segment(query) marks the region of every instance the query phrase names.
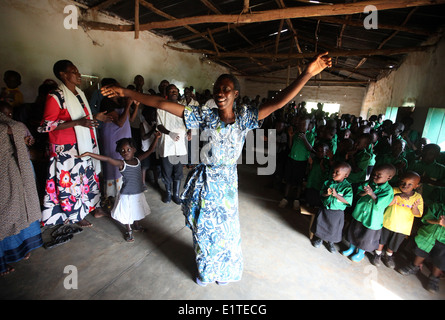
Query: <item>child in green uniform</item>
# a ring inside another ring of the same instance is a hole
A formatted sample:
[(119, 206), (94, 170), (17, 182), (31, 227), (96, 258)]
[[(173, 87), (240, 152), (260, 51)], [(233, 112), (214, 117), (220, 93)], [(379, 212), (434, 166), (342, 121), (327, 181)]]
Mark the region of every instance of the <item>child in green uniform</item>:
[(307, 204), (312, 207), (321, 207), (320, 196), (320, 191), (324, 183), (328, 176), (329, 172), (329, 158), (328, 160), (327, 155), (329, 148), (327, 144), (319, 142), (315, 144), (314, 149), (315, 153), (309, 159), (309, 172), (307, 176), (307, 180), (305, 192), (305, 199)]
[[(408, 162), (408, 166), (412, 166), (415, 162), (416, 161), (421, 159), (422, 153), (424, 146), (430, 143), (430, 139), (423, 137), (419, 139), (418, 139), (414, 149), (408, 149), (406, 153), (406, 158)], [(435, 160), (441, 163), (438, 159)]]
[(352, 169), (350, 174), (348, 180), (352, 185), (355, 192), (358, 185), (366, 181), (367, 171), (370, 162), (372, 157), (367, 148), (369, 147), (371, 140), (370, 134), (361, 134), (355, 142), (354, 146), (354, 150), (347, 154), (347, 160), (350, 165)]
[(445, 204), (441, 203), (434, 203), (429, 208), (422, 220), (424, 225), (419, 229), (415, 239), (416, 248), (414, 249), (415, 257), (413, 262), (406, 266), (398, 270), (402, 275), (415, 274), (420, 270), (422, 264), (427, 257), (431, 258), (433, 266), (427, 287), (428, 291), (435, 292), (439, 290), (438, 286), (441, 272), (445, 270)]
[(409, 169), (418, 173), (422, 178), (421, 180), (422, 184), (422, 196), (426, 206), (427, 206), (431, 203), (436, 202), (437, 196), (442, 193), (437, 189), (443, 189), (445, 185), (445, 166), (438, 163), (436, 160), (440, 153), (440, 147), (436, 144), (428, 144), (424, 146), (422, 152), (422, 156), (421, 160), (416, 161)]
[(399, 139), (397, 139), (392, 142), (391, 149), (390, 153), (379, 154), (376, 158), (376, 165), (385, 164), (392, 164), (396, 169), (396, 173), (389, 183), (393, 186), (397, 186), (399, 181), (399, 177), (407, 170), (408, 163), (404, 155), (405, 145), (406, 147), (406, 141)]
[[(379, 266), (381, 259), (388, 268), (394, 268), (393, 253), (397, 252), (400, 246), (407, 236), (411, 235), (413, 225), (415, 217), (421, 217), (423, 213), (423, 200), (421, 194), (415, 191), (419, 185), (420, 181), (420, 176), (416, 173), (412, 171), (407, 171), (401, 178), (398, 187), (394, 187), (394, 198), (390, 205), (385, 209), (382, 231), (378, 249), (376, 250), (371, 262), (374, 266)], [(386, 245), (386, 254), (382, 255), (383, 250)]]
[(378, 134), (375, 130), (371, 129), (370, 132), (371, 142), (367, 148), (368, 153), (372, 156), (368, 165), (367, 172), (367, 176), (370, 176), (374, 167), (376, 163), (376, 154), (374, 151), (376, 144), (377, 146), (378, 140)]
[(335, 154), (333, 154), (332, 159), (333, 162), (347, 162), (346, 159), (347, 154), (353, 150), (354, 146), (354, 141), (349, 138), (345, 138), (347, 139), (343, 139), (339, 140), (337, 147), (337, 150)]
[(346, 179), (351, 171), (350, 164), (343, 162), (335, 165), (333, 169), (332, 178), (327, 180), (320, 191), (322, 204), (316, 216), (313, 224), (311, 230), (314, 235), (314, 238), (312, 243), (315, 248), (319, 247), (323, 241), (327, 241), (327, 248), (331, 253), (336, 252), (334, 245), (342, 240), (342, 234), (344, 223), (344, 209), (352, 204), (353, 194), (352, 188), (350, 184)]
[(358, 200), (352, 214), (352, 220), (346, 235), (346, 239), (350, 244), (349, 249), (341, 253), (348, 257), (358, 249), (358, 253), (351, 257), (351, 261), (358, 262), (362, 260), (366, 251), (371, 252), (378, 248), (383, 221), (383, 215), (386, 208), (392, 201), (394, 197), (393, 189), (388, 182), (392, 178), (396, 171), (393, 165), (388, 164), (376, 166), (370, 180), (360, 185), (358, 189)]
[(289, 141), (291, 144), (291, 149), (286, 163), (285, 172), (285, 181), (286, 183), (284, 197), (279, 203), (279, 207), (283, 208), (288, 204), (291, 188), (293, 187), (297, 188), (297, 198), (299, 198), (299, 193), (300, 193), (303, 180), (306, 176), (307, 165), (309, 156), (313, 151), (312, 147), (314, 143), (315, 139), (314, 135), (308, 130), (310, 120), (309, 117), (303, 115), (298, 117), (295, 131), (291, 126), (288, 131), (289, 137)]

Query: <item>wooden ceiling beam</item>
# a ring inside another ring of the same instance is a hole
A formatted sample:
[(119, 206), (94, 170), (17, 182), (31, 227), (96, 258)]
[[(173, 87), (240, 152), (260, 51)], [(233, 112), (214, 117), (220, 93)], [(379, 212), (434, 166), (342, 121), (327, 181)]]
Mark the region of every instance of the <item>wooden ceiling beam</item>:
[[(215, 13), (218, 14), (222, 14), (218, 8), (216, 8), (214, 4), (209, 0), (201, 0), (201, 1), (204, 5)], [(233, 30), (241, 37), (250, 45), (252, 46), (254, 44), (236, 27), (238, 26), (233, 26)], [(259, 66), (266, 69), (267, 71), (271, 71), (270, 70), (264, 67), (262, 63), (253, 58), (248, 58), (252, 61), (255, 62)], [(249, 1), (247, 0), (248, 1), (245, 0), (244, 5), (246, 10), (248, 10), (249, 5)], [(214, 41), (212, 34), (212, 30), (208, 29), (208, 34), (212, 37), (212, 41)]]
[[(436, 47), (433, 45), (425, 45), (427, 46), (422, 46), (390, 49), (376, 49), (354, 50), (333, 50), (329, 52), (329, 56), (334, 57), (363, 56), (383, 55), (387, 56), (405, 54), (412, 52), (424, 51)], [(251, 57), (255, 58), (276, 59), (301, 58), (311, 58), (315, 56), (315, 52), (286, 54), (250, 53), (252, 52), (224, 52), (219, 54), (219, 58), (243, 58)], [(209, 50), (201, 50), (180, 48), (165, 44), (165, 46), (177, 51), (183, 52), (204, 54), (212, 56), (217, 56), (216, 52)]]
[[(311, 79), (310, 78), (309, 83), (326, 84), (332, 84), (336, 85), (341, 84), (359, 84), (366, 85), (376, 80), (337, 80), (331, 79), (333, 80), (324, 79), (326, 80), (316, 79)], [(288, 81), (288, 80), (287, 78), (274, 76), (265, 76), (243, 75), (238, 75), (238, 74), (235, 76), (240, 77), (244, 77), (248, 79), (253, 79), (257, 80), (259, 79), (270, 80), (274, 80), (278, 82), (282, 82), (284, 83)], [(296, 79), (294, 78), (290, 78), (289, 80), (292, 81)]]
[[(365, 6), (370, 5), (374, 5), (379, 11), (384, 10), (405, 8), (409, 7), (424, 6), (444, 4), (445, 0), (394, 0), (390, 1), (384, 0), (370, 0), (353, 3), (326, 5), (305, 6), (254, 12), (243, 14), (235, 14), (209, 15), (189, 17), (166, 21), (152, 22), (140, 25), (140, 30), (166, 29), (188, 25), (211, 23), (230, 23), (234, 24), (249, 23), (253, 23), (293, 18), (303, 18), (355, 14), (362, 13)], [(134, 25), (116, 25), (91, 21), (80, 20), (79, 23), (86, 28), (102, 30), (117, 31), (134, 31)]]
[[(426, 36), (431, 36), (434, 32), (430, 30), (419, 28), (407, 27), (399, 25), (383, 24), (379, 21), (378, 26), (379, 29), (398, 31)], [(322, 22), (350, 26), (363, 28), (363, 21), (355, 20), (351, 20), (348, 15), (345, 19), (333, 17), (324, 16), (326, 17), (308, 18), (314, 20), (319, 20)]]
[(138, 39), (139, 37), (139, 25), (140, 27), (139, 18), (139, 0), (135, 0), (135, 15), (134, 19), (135, 29), (135, 39)]
[[(156, 8), (153, 4), (148, 2), (144, 0), (139, 0), (141, 5), (145, 6), (147, 8), (153, 12), (171, 21), (176, 19), (176, 18)], [(226, 49), (221, 46), (217, 44), (211, 39), (209, 39), (206, 35), (191, 27), (187, 25), (185, 25), (181, 27), (183, 27), (196, 34), (200, 36), (207, 41), (218, 47), (218, 48), (223, 50), (226, 51)]]
[[(292, 21), (288, 18), (289, 19), (285, 19), (289, 29), (290, 29), (293, 35), (293, 39), (297, 48), (298, 53), (302, 53), (302, 51), (300, 47), (298, 39), (297, 32), (293, 25)], [(276, 0), (276, 2), (280, 9), (282, 9), (286, 8), (285, 4), (284, 4), (283, 0)]]
[[(388, 37), (383, 41), (380, 44), (377, 48), (377, 49), (381, 49), (386, 43), (396, 35), (397, 35), (399, 31), (396, 30)], [(407, 23), (410, 18), (418, 8), (419, 7), (414, 7), (409, 13), (402, 23), (401, 26), (403, 26)], [(366, 58), (362, 58), (361, 60), (354, 69), (357, 69), (366, 62), (367, 58), (365, 57)], [(349, 78), (353, 73), (352, 71), (351, 74), (350, 73)]]
[(89, 10), (93, 10), (97, 11), (102, 10), (112, 5), (121, 1), (123, 0), (106, 0), (94, 6), (89, 8)]

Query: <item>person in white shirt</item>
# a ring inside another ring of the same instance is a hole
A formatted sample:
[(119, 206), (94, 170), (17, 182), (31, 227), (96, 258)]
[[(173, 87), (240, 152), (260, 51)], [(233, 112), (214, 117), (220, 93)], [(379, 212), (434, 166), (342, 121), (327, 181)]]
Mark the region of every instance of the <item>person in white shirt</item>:
[[(177, 204), (181, 203), (179, 195), (181, 180), (183, 176), (183, 165), (187, 160), (187, 149), (185, 141), (186, 130), (183, 119), (158, 108), (157, 113), (157, 129), (163, 134), (160, 139), (157, 150), (161, 163), (161, 175), (165, 186), (166, 192), (162, 202), (168, 203), (172, 200)], [(170, 84), (166, 89), (167, 99), (174, 102), (178, 102), (179, 90), (174, 84)], [(173, 195), (172, 193), (173, 186)]]

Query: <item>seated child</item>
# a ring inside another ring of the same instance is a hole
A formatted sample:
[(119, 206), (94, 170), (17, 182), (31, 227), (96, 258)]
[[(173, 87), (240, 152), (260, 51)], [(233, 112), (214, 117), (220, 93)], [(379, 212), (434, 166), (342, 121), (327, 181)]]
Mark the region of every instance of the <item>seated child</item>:
[(394, 193), (392, 187), (388, 184), (396, 171), (393, 165), (389, 164), (385, 164), (375, 167), (371, 179), (358, 187), (358, 200), (353, 211), (351, 223), (346, 234), (346, 239), (350, 244), (349, 249), (341, 253), (348, 257), (358, 249), (357, 253), (351, 257), (351, 261), (358, 262), (362, 260), (366, 251), (371, 252), (378, 248), (383, 221), (383, 215), (386, 208), (392, 201), (394, 197)]
[(333, 244), (342, 241), (342, 234), (344, 223), (344, 209), (352, 204), (353, 192), (350, 183), (346, 180), (351, 170), (350, 164), (343, 162), (335, 165), (333, 169), (332, 178), (327, 180), (324, 184), (320, 193), (322, 204), (316, 216), (313, 224), (311, 230), (314, 235), (314, 239), (312, 243), (315, 248), (319, 247), (323, 241), (327, 242), (328, 250), (332, 253), (337, 252)]
[(416, 274), (420, 269), (422, 264), (426, 258), (431, 258), (432, 262), (432, 269), (427, 286), (427, 290), (434, 293), (439, 291), (439, 283), (441, 272), (445, 270), (445, 204), (441, 203), (434, 203), (429, 207), (427, 212), (422, 219), (423, 226), (419, 228), (416, 237), (414, 238), (416, 246), (414, 250), (415, 257), (413, 262), (397, 271), (403, 275)]
[[(400, 246), (406, 237), (411, 235), (413, 225), (415, 217), (421, 217), (423, 213), (423, 201), (422, 196), (414, 190), (419, 186), (420, 181), (420, 177), (416, 172), (408, 171), (400, 179), (399, 187), (394, 188), (394, 199), (386, 209), (384, 213), (383, 227), (379, 244), (379, 248), (375, 252), (375, 254), (371, 261), (372, 265), (379, 266), (381, 259), (388, 268), (394, 268), (393, 253), (397, 252)], [(386, 254), (382, 256), (382, 251), (386, 244)]]

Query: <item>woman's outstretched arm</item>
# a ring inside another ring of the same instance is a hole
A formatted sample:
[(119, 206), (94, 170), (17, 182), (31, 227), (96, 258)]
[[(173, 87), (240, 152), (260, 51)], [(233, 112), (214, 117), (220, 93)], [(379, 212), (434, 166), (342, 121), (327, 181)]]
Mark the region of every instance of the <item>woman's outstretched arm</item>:
[(294, 98), (300, 91), (303, 87), (311, 78), (319, 73), (327, 67), (332, 66), (331, 58), (327, 56), (328, 52), (326, 52), (318, 55), (310, 62), (305, 70), (287, 87), (281, 91), (280, 91), (278, 95), (272, 99), (264, 103), (260, 108), (258, 114), (258, 119), (261, 120), (265, 118), (273, 112), (281, 108)]
[(112, 85), (101, 88), (102, 95), (110, 98), (115, 96), (126, 97), (138, 101), (143, 104), (149, 106), (154, 107), (158, 109), (164, 110), (174, 115), (182, 118), (184, 113), (184, 106), (175, 102), (170, 101), (163, 98), (159, 96), (140, 93), (129, 89), (124, 88), (117, 86)]
[(89, 152), (85, 152), (82, 154), (75, 157), (80, 158), (88, 156), (101, 161), (107, 162), (114, 166), (119, 167), (119, 169), (122, 169), (123, 167), (124, 161), (119, 159), (114, 159), (110, 157), (103, 155)]

